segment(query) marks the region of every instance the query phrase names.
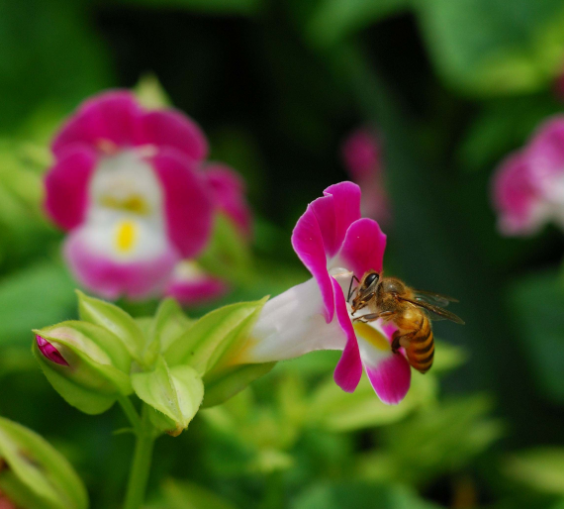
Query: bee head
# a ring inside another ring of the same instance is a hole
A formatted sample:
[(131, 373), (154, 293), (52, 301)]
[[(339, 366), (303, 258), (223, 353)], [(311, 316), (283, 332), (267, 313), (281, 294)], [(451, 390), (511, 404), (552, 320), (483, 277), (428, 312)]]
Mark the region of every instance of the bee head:
[(366, 273), (360, 282), (356, 292), (356, 295), (353, 300), (352, 305), (353, 309), (356, 310), (363, 308), (376, 292), (377, 287), (380, 280), (380, 274), (374, 271), (371, 271)]

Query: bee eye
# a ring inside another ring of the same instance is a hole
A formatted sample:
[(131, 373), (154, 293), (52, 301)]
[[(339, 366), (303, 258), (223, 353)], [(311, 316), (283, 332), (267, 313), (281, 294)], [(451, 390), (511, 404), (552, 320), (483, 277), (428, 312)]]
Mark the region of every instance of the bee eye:
[(367, 287), (371, 286), (374, 282), (378, 280), (379, 276), (377, 273), (372, 273), (366, 278), (365, 283), (365, 287)]

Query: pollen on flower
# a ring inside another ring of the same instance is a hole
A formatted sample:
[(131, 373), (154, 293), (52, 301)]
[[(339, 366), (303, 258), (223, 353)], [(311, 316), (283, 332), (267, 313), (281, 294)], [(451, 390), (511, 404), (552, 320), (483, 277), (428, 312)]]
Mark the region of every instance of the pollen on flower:
[(363, 322), (355, 322), (353, 326), (358, 337), (359, 336), (365, 340), (378, 349), (384, 351), (390, 351), (390, 344), (386, 338), (377, 330), (369, 325)]
[(66, 361), (56, 347), (50, 343), (45, 339), (39, 335), (36, 335), (36, 339), (38, 347), (40, 351), (46, 358), (55, 363), (60, 365), (67, 366), (70, 364)]
[(135, 245), (137, 239), (138, 229), (137, 225), (132, 221), (123, 221), (117, 226), (116, 245), (119, 252), (126, 253), (132, 250)]

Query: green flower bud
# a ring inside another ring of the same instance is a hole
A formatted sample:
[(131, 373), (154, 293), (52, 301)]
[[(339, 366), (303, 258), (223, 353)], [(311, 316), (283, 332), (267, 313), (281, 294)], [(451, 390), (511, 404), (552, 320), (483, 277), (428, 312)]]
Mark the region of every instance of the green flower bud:
[(89, 414), (101, 413), (109, 408), (120, 394), (128, 396), (132, 391), (129, 375), (131, 364), (131, 357), (121, 341), (112, 333), (103, 327), (89, 323), (77, 321), (68, 321), (39, 330), (35, 330), (36, 338), (33, 351), (50, 383), (68, 403)]
[(41, 437), (27, 428), (6, 419), (0, 417), (0, 492), (4, 493), (18, 508), (27, 509), (87, 509), (89, 504), (85, 487), (66, 459)]

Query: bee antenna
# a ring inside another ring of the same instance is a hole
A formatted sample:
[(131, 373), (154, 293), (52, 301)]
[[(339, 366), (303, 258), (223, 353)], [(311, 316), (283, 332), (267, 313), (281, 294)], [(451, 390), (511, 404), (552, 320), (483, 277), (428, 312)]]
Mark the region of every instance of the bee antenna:
[(352, 295), (353, 291), (352, 285), (353, 287), (353, 281), (355, 280), (358, 282), (360, 282), (358, 278), (353, 274), (351, 278), (347, 298), (347, 303), (350, 303), (350, 299)]

